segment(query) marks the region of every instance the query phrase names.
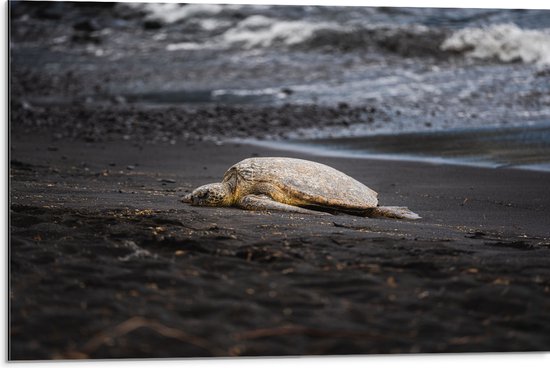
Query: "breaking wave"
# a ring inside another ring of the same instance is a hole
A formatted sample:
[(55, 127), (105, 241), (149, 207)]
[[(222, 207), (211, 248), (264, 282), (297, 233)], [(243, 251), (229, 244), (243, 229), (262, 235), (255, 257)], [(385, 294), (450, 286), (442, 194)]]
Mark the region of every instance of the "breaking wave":
[(447, 32), (430, 29), (419, 25), (408, 25), (394, 26), (370, 24), (359, 24), (345, 25), (328, 21), (282, 20), (261, 15), (251, 15), (207, 41), (197, 42), (185, 42), (168, 45), (167, 50), (171, 51), (184, 50), (237, 48), (249, 49), (260, 48), (281, 47), (307, 50), (312, 49), (321, 49), (329, 51), (344, 51), (377, 49), (396, 53), (405, 56), (437, 56), (445, 53), (438, 46), (447, 37)]
[[(127, 5), (146, 14), (146, 18), (168, 24), (188, 22), (183, 42), (167, 45), (169, 51), (236, 48), (255, 49), (278, 47), (309, 50), (314, 49), (341, 52), (356, 50), (390, 52), (406, 57), (417, 56), (447, 57), (461, 53), (473, 58), (506, 62), (519, 62), (550, 65), (550, 30), (545, 23), (538, 29), (525, 29), (513, 23), (499, 23), (487, 26), (464, 24), (453, 32), (450, 28), (436, 24), (426, 25), (426, 20), (419, 16), (416, 22), (392, 23), (379, 15), (384, 12), (361, 7), (362, 14), (342, 20), (337, 17), (333, 19), (326, 14), (318, 16), (319, 9), (306, 13), (281, 19), (275, 8), (238, 5), (190, 4), (153, 4), (144, 3)], [(293, 7), (284, 10), (290, 14)]]
[(318, 31), (323, 30), (342, 31), (343, 27), (335, 23), (323, 22), (319, 23), (315, 23), (304, 21), (282, 21), (260, 15), (253, 15), (240, 22), (234, 27), (230, 29), (222, 35), (222, 40), (231, 45), (240, 44), (246, 48), (261, 47), (267, 47), (281, 45), (286, 45), (288, 46), (300, 44), (312, 38)]
[(500, 24), (482, 28), (467, 28), (457, 31), (442, 43), (441, 49), (445, 51), (452, 51), (465, 52), (468, 56), (481, 59), (495, 59), (505, 62), (515, 62), (520, 61), (526, 63), (532, 63), (550, 65), (550, 30), (546, 29), (532, 30), (523, 29), (514, 24)]
[(203, 4), (189, 4), (181, 7), (181, 4), (173, 3), (129, 3), (124, 5), (144, 12), (145, 12), (148, 19), (158, 20), (168, 24), (177, 22), (184, 19), (196, 16), (210, 16), (218, 14), (229, 7), (227, 5)]

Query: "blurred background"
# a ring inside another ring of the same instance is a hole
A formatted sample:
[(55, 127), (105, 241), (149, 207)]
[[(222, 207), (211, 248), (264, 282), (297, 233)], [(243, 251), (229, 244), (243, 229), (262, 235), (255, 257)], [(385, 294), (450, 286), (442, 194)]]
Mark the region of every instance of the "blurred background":
[[(59, 139), (82, 135), (91, 141), (108, 137), (135, 138), (135, 130), (167, 131), (151, 140), (176, 143), (182, 139), (259, 139), (302, 149), (313, 149), (339, 155), (375, 155), (496, 166), (514, 166), (548, 171), (550, 159), (550, 11), (544, 10), (456, 9), (348, 7), (136, 3), (36, 2), (12, 1), (10, 6), (10, 66), (12, 107), (18, 126), (28, 124), (28, 130), (46, 126)], [(179, 111), (173, 115), (147, 119), (162, 125), (152, 128), (132, 115), (91, 127), (65, 126), (61, 117), (54, 121), (43, 109), (54, 109), (74, 116), (76, 108), (95, 112), (110, 108), (122, 111), (118, 117), (133, 111)], [(32, 119), (17, 118), (32, 115)]]

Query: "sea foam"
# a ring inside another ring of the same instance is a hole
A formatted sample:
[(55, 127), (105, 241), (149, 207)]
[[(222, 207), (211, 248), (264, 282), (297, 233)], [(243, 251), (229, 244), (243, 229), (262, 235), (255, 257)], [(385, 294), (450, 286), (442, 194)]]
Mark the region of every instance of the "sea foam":
[(165, 23), (174, 23), (183, 19), (198, 16), (206, 16), (216, 15), (229, 6), (225, 6), (213, 4), (189, 4), (184, 6), (174, 3), (129, 3), (125, 5), (148, 13), (147, 18), (161, 21)]
[(441, 49), (447, 51), (452, 51), (467, 52), (468, 56), (481, 59), (497, 59), (503, 62), (511, 62), (520, 61), (526, 63), (532, 63), (550, 65), (550, 30), (546, 29), (538, 30), (529, 30), (523, 29), (514, 24), (499, 24), (481, 28), (465, 28), (454, 33), (441, 44)]
[(269, 47), (277, 44), (290, 45), (299, 44), (309, 39), (318, 31), (322, 29), (338, 29), (342, 27), (337, 24), (326, 22), (313, 23), (305, 21), (284, 21), (267, 17), (260, 15), (254, 15), (248, 17), (222, 35), (224, 41), (229, 44), (240, 44), (246, 48), (261, 47)]

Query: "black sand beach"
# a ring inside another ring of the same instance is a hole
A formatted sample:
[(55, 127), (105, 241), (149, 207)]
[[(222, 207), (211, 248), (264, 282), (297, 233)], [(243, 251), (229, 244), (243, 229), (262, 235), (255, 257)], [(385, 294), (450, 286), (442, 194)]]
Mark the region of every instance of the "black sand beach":
[[(124, 142), (85, 143), (12, 135), (11, 191), (11, 359), (226, 356), (231, 355), (272, 355), (524, 351), (547, 350), (550, 321), (548, 314), (550, 289), (549, 174), (517, 170), (498, 170), (427, 164), (314, 157), (232, 144), (219, 145), (203, 142), (139, 146)], [(408, 205), (424, 217), (417, 221), (360, 218), (351, 216), (312, 216), (249, 212), (236, 209), (191, 207), (177, 201), (180, 196), (199, 185), (219, 180), (225, 169), (242, 158), (256, 156), (298, 156), (329, 164), (378, 189), (382, 204)]]
[[(135, 104), (99, 91), (86, 101), (94, 76), (110, 74), (113, 79), (125, 77), (102, 68), (92, 72), (76, 63), (68, 83), (51, 64), (30, 65), (29, 55), (49, 59), (40, 42), (42, 34), (28, 30), (44, 23), (63, 34), (63, 21), (75, 25), (75, 35), (89, 34), (81, 18), (63, 16), (60, 22), (53, 7), (30, 14), (39, 23), (26, 25), (20, 12), (12, 63), (10, 127), (10, 350), (11, 360), (233, 356), (549, 351), (550, 328), (550, 173), (506, 168), (493, 169), (428, 163), (315, 156), (231, 142), (225, 138), (281, 137), (300, 128), (345, 127), (352, 121), (391, 124), (399, 120), (384, 103), (344, 104), (223, 105), (213, 103), (164, 107)], [(365, 218), (346, 215), (323, 216), (257, 212), (228, 208), (191, 207), (178, 199), (201, 184), (219, 181), (227, 168), (242, 159), (257, 156), (292, 156), (325, 163), (378, 190), (381, 205), (406, 205), (423, 218), (416, 221)], [(56, 51), (62, 64), (72, 57), (81, 57), (79, 45)], [(131, 65), (125, 58), (118, 67)]]

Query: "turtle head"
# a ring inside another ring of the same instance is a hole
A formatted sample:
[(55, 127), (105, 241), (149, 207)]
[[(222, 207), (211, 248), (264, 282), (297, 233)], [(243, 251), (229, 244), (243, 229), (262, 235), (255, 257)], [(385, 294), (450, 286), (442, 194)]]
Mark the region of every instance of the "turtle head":
[(222, 183), (213, 183), (211, 184), (207, 184), (199, 187), (189, 194), (185, 196), (180, 200), (185, 203), (189, 203), (194, 206), (220, 206), (229, 205), (231, 202), (231, 192), (226, 184)]

